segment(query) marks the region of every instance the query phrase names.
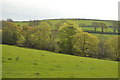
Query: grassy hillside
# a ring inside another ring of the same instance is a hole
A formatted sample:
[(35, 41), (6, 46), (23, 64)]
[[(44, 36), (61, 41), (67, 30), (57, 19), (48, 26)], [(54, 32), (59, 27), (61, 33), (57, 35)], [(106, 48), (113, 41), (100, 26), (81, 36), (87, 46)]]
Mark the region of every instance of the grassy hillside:
[[(95, 31), (94, 28), (95, 27), (82, 27), (80, 28), (84, 31)], [(104, 32), (106, 33), (107, 32), (114, 33), (112, 28), (104, 28)], [(99, 28), (101, 27), (97, 28), (97, 32), (102, 32), (101, 28)], [(118, 31), (115, 32), (118, 33)]]
[[(84, 20), (80, 20), (70, 19), (54, 19), (56, 20), (52, 19), (54, 20), (50, 19), (52, 20), (45, 20), (43, 21), (48, 21), (54, 25), (60, 22), (65, 22), (63, 21), (69, 20), (73, 21), (78, 24), (85, 24), (86, 26), (90, 25), (89, 26), (93, 23), (92, 22), (104, 23), (108, 26), (111, 26), (112, 25), (111, 21), (107, 21), (106, 19), (106, 21), (98, 20), (86, 20), (88, 19)], [(20, 22), (16, 21), (16, 24), (19, 25), (27, 25), (28, 22)]]
[(28, 25), (28, 22), (14, 22), (18, 25), (24, 26), (22, 25)]
[(111, 21), (107, 21), (97, 20), (86, 20), (88, 19), (84, 20), (79, 20), (67, 19), (57, 19), (55, 20), (47, 20), (45, 21), (49, 21), (53, 24), (55, 24), (63, 21), (70, 20), (78, 24), (85, 24), (87, 26), (92, 24), (92, 22), (97, 22), (101, 23), (101, 22), (106, 24), (107, 26), (111, 26), (111, 24), (112, 26)]
[(119, 36), (120, 35), (116, 35), (112, 34), (114, 35), (110, 34), (101, 34), (91, 33), (93, 34), (100, 39), (100, 38), (103, 39), (104, 38), (109, 39), (115, 36)]
[[(82, 25), (87, 26), (92, 26), (92, 24), (93, 22), (104, 23), (107, 25), (105, 26), (112, 26), (112, 21), (105, 20), (107, 21), (103, 20), (105, 21), (101, 20), (91, 20), (83, 19), (85, 20), (80, 19), (82, 20), (72, 19), (58, 19), (52, 20), (53, 19), (49, 20), (40, 20), (42, 21), (46, 21), (51, 24), (52, 24), (52, 28), (53, 30), (57, 30), (56, 24), (60, 23), (65, 22), (68, 20), (73, 22), (79, 26), (84, 26)], [(95, 32), (94, 27), (82, 27), (80, 28), (84, 31), (93, 31), (94, 33), (94, 30)], [(108, 28), (104, 28), (104, 32), (107, 33), (107, 32), (110, 33), (114, 33), (113, 28), (107, 27)], [(27, 25), (31, 22), (27, 21), (29, 22), (16, 22), (17, 25), (22, 25), (20, 26), (24, 25)], [(102, 32), (101, 28), (99, 28), (101, 27), (97, 28), (97, 32)], [(115, 32), (118, 33), (118, 31)]]
[(3, 62), (3, 78), (62, 78), (60, 77), (65, 78), (117, 78), (118, 76), (118, 62), (113, 61), (109, 61), (96, 59), (81, 57), (68, 55), (56, 53), (51, 52), (47, 51), (39, 50), (30, 49), (18, 47), (6, 45), (0, 45), (1, 46), (3, 47), (3, 57), (2, 55)]

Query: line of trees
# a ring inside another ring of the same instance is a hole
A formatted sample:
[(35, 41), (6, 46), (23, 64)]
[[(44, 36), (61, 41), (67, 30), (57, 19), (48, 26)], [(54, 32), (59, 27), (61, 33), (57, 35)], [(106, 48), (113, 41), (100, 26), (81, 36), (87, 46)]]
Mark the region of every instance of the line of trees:
[(96, 33), (97, 32), (97, 28), (99, 28), (100, 27), (103, 34), (104, 32), (104, 28), (108, 28), (105, 23), (103, 23), (93, 22), (92, 25), (94, 28)]
[[(92, 22), (91, 26), (92, 25), (91, 27), (93, 27), (95, 32), (97, 32), (97, 29), (100, 28), (101, 28), (101, 32), (104, 33), (105, 32), (104, 29), (109, 27), (104, 23), (102, 22)], [(116, 33), (116, 31), (119, 32), (120, 30), (118, 26), (120, 24), (116, 21), (112, 21), (111, 24), (112, 24), (111, 27), (113, 29), (113, 33)], [(81, 24), (79, 25), (85, 26), (85, 24)]]
[(33, 26), (35, 27), (27, 25), (25, 26), (17, 26), (14, 22), (8, 21), (3, 21), (2, 33), (3, 37), (2, 43), (5, 44), (15, 45), (23, 47), (33, 48), (42, 50), (46, 50), (66, 54), (74, 55), (86, 57), (90, 57), (103, 59), (116, 60), (120, 60), (119, 56), (118, 41), (119, 36), (112, 37), (112, 38), (108, 40), (109, 39), (102, 40), (105, 38), (99, 38), (93, 35), (86, 32), (83, 32), (80, 27), (73, 22), (71, 21), (65, 21), (58, 24), (57, 26), (59, 26), (57, 31), (52, 30), (52, 27), (50, 23), (45, 21), (41, 21), (39, 25)]

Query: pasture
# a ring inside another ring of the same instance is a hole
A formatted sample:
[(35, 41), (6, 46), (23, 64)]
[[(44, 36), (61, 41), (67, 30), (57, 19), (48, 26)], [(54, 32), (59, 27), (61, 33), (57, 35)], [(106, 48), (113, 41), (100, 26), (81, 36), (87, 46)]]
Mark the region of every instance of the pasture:
[[(79, 27), (84, 31), (88, 31), (95, 32), (94, 27)], [(108, 27), (109, 28), (104, 28), (104, 33), (109, 32), (110, 33), (114, 33), (113, 29)], [(101, 28), (100, 27), (95, 30), (98, 32), (102, 32)], [(118, 31), (115, 32), (118, 33)]]
[[(79, 20), (65, 19), (58, 19), (54, 20), (50, 19), (52, 20), (44, 20), (42, 21), (46, 21), (54, 25), (58, 23), (67, 21), (68, 20), (72, 21), (77, 24), (80, 25), (78, 24), (89, 26), (93, 23), (91, 22), (94, 22), (104, 23), (108, 26), (111, 26), (112, 25), (111, 21), (105, 21), (91, 20)], [(22, 22), (18, 21), (20, 22), (16, 21), (16, 24), (19, 25), (27, 25), (29, 22), (30, 21), (26, 22)]]
[(56, 53), (48, 51), (38, 50), (25, 48), (13, 46), (8, 45), (0, 45), (1, 46), (2, 46), (2, 50), (3, 52), (2, 57), (3, 73), (2, 77), (5, 78), (117, 78), (118, 76), (118, 62), (114, 61), (101, 60), (97, 59), (90, 58), (84, 57), (75, 56), (63, 54)]
[(28, 22), (22, 22), (18, 21), (20, 22), (15, 22), (17, 26), (18, 25), (23, 26), (24, 25), (28, 25)]
[[(88, 26), (92, 26), (92, 24), (93, 22), (104, 23), (107, 25), (105, 26), (112, 26), (112, 21), (104, 21), (100, 20), (102, 21), (98, 20), (86, 20), (88, 19), (84, 20), (80, 20), (66, 19), (58, 19), (54, 20), (44, 20), (42, 21), (46, 21), (52, 25), (52, 29), (55, 30), (59, 29), (56, 27), (56, 24), (64, 22), (68, 20), (73, 22), (79, 26), (83, 26), (81, 25)], [(94, 33), (94, 30), (95, 32), (94, 27), (82, 27), (80, 28), (84, 31), (93, 31)], [(114, 32), (113, 28), (107, 27), (108, 28), (104, 28), (104, 32), (107, 32), (114, 33)], [(21, 26), (25, 25), (29, 25), (30, 22), (29, 21), (27, 22), (16, 22), (17, 25), (21, 25)], [(100, 26), (98, 29), (97, 27), (97, 32), (102, 32)], [(115, 32), (118, 33), (118, 31)]]

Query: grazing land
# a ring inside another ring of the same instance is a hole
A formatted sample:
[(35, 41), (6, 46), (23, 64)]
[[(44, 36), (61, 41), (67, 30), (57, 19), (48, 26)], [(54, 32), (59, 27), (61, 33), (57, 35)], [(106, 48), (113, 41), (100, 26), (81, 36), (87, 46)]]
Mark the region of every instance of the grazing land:
[[(107, 21), (101, 20), (96, 20), (82, 19), (84, 20), (80, 19), (82, 20), (72, 19), (54, 19), (56, 20), (52, 19), (54, 20), (50, 19), (52, 20), (39, 20), (39, 22), (43, 21), (47, 21), (48, 23), (52, 24), (52, 29), (55, 30), (57, 29), (56, 24), (66, 22), (68, 20), (73, 22), (79, 26), (80, 26), (83, 31), (90, 31), (94, 32), (94, 27), (92, 27), (92, 23), (94, 22), (99, 23), (104, 23), (107, 27), (108, 28), (104, 28), (104, 33), (108, 32), (109, 33), (114, 33), (114, 31), (112, 27), (108, 27), (111, 26), (112, 26), (112, 21), (106, 20)], [(21, 26), (26, 25), (27, 25), (31, 22), (30, 21), (26, 21), (20, 22), (16, 21), (16, 24)], [(99, 27), (95, 30), (98, 32), (102, 32), (100, 27)], [(115, 32), (118, 33), (118, 31)], [(87, 26), (85, 27), (82, 26)]]
[(31, 49), (19, 47), (7, 45), (1, 45), (0, 46), (2, 46), (3, 52), (2, 56), (3, 68), (3, 73), (2, 73), (3, 78), (117, 78), (118, 76), (118, 62), (114, 61), (103, 60), (90, 58), (84, 57), (75, 56), (63, 54), (56, 53), (48, 51)]

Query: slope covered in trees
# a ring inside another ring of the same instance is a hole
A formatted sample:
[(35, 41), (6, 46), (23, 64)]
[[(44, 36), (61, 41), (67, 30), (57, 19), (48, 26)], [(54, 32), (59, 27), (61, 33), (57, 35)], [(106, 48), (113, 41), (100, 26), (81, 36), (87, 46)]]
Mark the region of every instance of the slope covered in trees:
[[(3, 44), (10, 44), (19, 46), (43, 50), (47, 50), (51, 51), (56, 52), (73, 55), (91, 57), (95, 58), (111, 60), (115, 60), (119, 61), (120, 60), (118, 55), (119, 51), (117, 48), (118, 46), (117, 42), (120, 36), (112, 37), (108, 39), (104, 39), (104, 37), (100, 38), (99, 38), (94, 35), (83, 31), (75, 21), (67, 20), (68, 21), (64, 21), (66, 20), (59, 22), (59, 24), (55, 25), (57, 30), (53, 29), (53, 24), (49, 21), (40, 21), (39, 24), (35, 22), (33, 26), (31, 22), (30, 25), (19, 26), (17, 25), (13, 22), (7, 21), (3, 21), (3, 27), (2, 31), (3, 39)], [(100, 29), (101, 27), (102, 32), (104, 32), (104, 27), (106, 27), (106, 24), (104, 23), (99, 23)], [(110, 40), (113, 39), (115, 40)], [(108, 47), (111, 46), (113, 47)], [(113, 44), (115, 45), (112, 45)]]

